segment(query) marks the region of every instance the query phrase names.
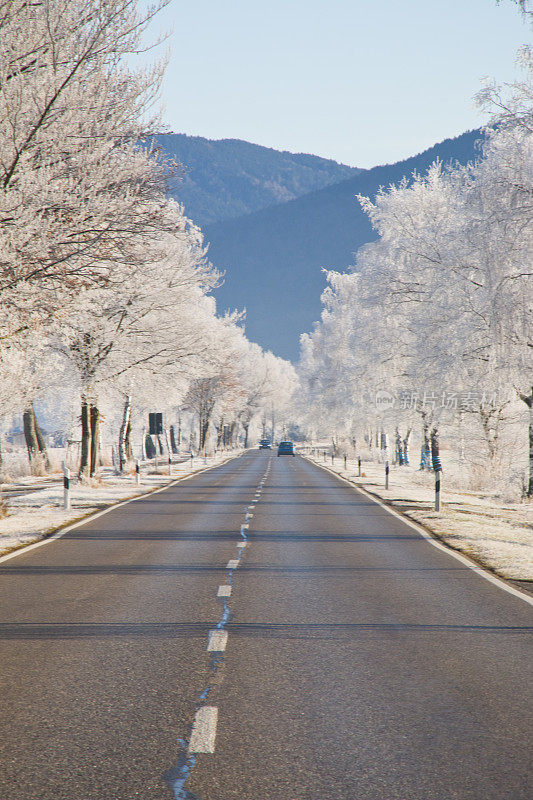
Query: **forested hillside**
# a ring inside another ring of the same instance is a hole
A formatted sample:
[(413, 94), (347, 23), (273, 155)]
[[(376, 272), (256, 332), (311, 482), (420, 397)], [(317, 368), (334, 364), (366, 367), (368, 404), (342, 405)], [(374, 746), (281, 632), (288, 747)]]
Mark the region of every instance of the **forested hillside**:
[(201, 137), (173, 133), (157, 135), (156, 143), (162, 150), (184, 166), (184, 170), (169, 178), (170, 195), (185, 205), (186, 214), (201, 226), (258, 211), (274, 204), (285, 202), (357, 174), (358, 169), (312, 155), (280, 151), (235, 139), (211, 140)]
[(218, 308), (247, 308), (246, 328), (248, 337), (284, 357), (293, 359), (297, 357), (300, 333), (310, 329), (321, 313), (320, 296), (325, 284), (322, 268), (343, 270), (353, 263), (355, 251), (363, 244), (377, 238), (355, 195), (375, 196), (380, 187), (395, 183), (417, 171), (423, 173), (435, 159), (464, 164), (480, 156), (478, 141), (481, 135), (479, 130), (473, 130), (453, 139), (447, 139), (422, 153), (400, 162), (362, 171), (356, 176), (295, 199), (240, 218), (208, 226), (205, 230), (206, 238), (210, 245), (209, 256), (218, 269), (226, 271), (224, 284), (217, 292)]

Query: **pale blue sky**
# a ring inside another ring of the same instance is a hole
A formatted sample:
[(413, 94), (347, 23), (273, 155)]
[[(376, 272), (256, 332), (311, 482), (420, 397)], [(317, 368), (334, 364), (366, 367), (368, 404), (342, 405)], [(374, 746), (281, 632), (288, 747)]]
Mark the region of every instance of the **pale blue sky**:
[(516, 6), (508, 0), (497, 6), (494, 0), (264, 0), (173, 0), (151, 27), (151, 35), (174, 28), (168, 43), (170, 58), (163, 89), (164, 121), (174, 131), (214, 138), (238, 138), (279, 149), (317, 154), (360, 167), (395, 161), (420, 151), (438, 141), (482, 124), (483, 118), (473, 106), (473, 97), (484, 75), (507, 81), (518, 75), (513, 62), (517, 48), (532, 37)]

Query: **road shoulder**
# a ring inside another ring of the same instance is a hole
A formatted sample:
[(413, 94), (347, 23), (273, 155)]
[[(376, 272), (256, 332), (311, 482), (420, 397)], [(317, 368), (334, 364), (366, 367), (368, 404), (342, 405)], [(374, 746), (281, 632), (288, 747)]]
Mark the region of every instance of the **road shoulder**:
[(425, 519), (423, 523), (402, 508), (400, 500), (398, 505), (394, 500), (368, 488), (353, 480), (340, 467), (332, 468), (326, 464), (321, 463), (317, 458), (301, 453), (303, 458), (341, 480), (349, 486), (365, 495), (392, 514), (400, 518), (408, 525), (416, 530), (428, 541), (435, 546), (456, 558), (483, 577), (508, 592), (533, 605), (533, 581), (519, 578), (509, 578), (501, 573), (488, 561), (479, 556), (473, 548), (464, 543), (463, 539), (455, 534), (449, 538), (442, 534), (442, 524), (446, 522), (445, 510), (439, 514), (439, 528), (429, 525)]

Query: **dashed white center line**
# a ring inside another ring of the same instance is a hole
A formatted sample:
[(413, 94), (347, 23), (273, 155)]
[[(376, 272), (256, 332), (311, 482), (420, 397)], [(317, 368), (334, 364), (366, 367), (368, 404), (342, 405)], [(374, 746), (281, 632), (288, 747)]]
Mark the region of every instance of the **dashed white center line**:
[(238, 567), (239, 563), (239, 559), (230, 559), (227, 564), (227, 569), (235, 569)]
[(207, 652), (221, 652), (225, 651), (228, 637), (228, 633), (226, 631), (214, 630), (210, 630), (208, 636)]
[(247, 546), (247, 542), (243, 542), (245, 541), (241, 542), (237, 542), (236, 544), (236, 547), (239, 549), (245, 548)]
[(213, 706), (205, 706), (197, 710), (194, 720), (191, 737), (188, 748), (190, 753), (213, 753), (215, 749), (215, 744), (218, 712), (218, 708)]
[(229, 585), (220, 585), (218, 588), (217, 596), (220, 597), (230, 597), (231, 595), (232, 587)]

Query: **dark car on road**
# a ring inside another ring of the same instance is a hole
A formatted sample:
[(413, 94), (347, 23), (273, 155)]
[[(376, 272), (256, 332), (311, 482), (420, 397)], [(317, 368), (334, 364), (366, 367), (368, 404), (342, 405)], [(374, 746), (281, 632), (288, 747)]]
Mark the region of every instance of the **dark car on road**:
[(271, 443), (269, 439), (261, 439), (259, 442), (259, 449), (272, 449), (272, 447)]
[(278, 444), (277, 456), (284, 455), (290, 455), (295, 456), (295, 447), (293, 441), (283, 441)]

